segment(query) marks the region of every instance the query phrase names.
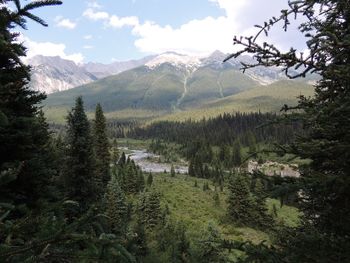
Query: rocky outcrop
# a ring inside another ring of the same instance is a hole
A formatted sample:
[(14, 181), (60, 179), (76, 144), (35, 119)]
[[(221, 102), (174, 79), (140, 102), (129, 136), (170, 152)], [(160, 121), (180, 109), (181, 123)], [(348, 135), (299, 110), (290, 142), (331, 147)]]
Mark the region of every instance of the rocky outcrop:
[(296, 164), (283, 164), (276, 162), (268, 161), (262, 164), (260, 164), (256, 161), (250, 160), (248, 163), (248, 172), (250, 173), (254, 173), (254, 171), (258, 171), (263, 173), (268, 176), (272, 176), (291, 177), (300, 177), (300, 173), (298, 169), (298, 165)]

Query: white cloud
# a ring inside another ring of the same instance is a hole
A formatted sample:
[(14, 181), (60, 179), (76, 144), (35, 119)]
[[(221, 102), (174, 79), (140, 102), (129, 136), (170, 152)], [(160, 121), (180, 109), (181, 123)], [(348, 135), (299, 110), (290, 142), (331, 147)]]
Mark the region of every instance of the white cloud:
[(107, 12), (97, 11), (96, 11), (92, 8), (88, 8), (83, 12), (83, 16), (88, 18), (88, 19), (96, 21), (99, 20), (105, 20), (109, 19), (109, 14)]
[(95, 48), (93, 46), (89, 45), (84, 45), (83, 48), (86, 49), (90, 49)]
[(118, 16), (114, 15), (112, 15), (109, 20), (108, 25), (109, 25), (116, 28), (121, 28), (125, 26), (132, 26), (134, 27), (139, 25), (139, 20), (138, 18), (134, 16), (124, 17), (119, 18)]
[(73, 29), (75, 28), (77, 24), (68, 19), (62, 17), (62, 16), (58, 16), (55, 18), (56, 26), (65, 28), (69, 29)]
[[(280, 10), (286, 7), (287, 2), (279, 0), (268, 0), (264, 1), (254, 0), (208, 0), (225, 11), (225, 15), (214, 17), (209, 16), (205, 18), (192, 20), (174, 29), (171, 25), (161, 26), (153, 22), (147, 21), (142, 24), (135, 25), (132, 32), (137, 38), (134, 45), (142, 52), (151, 53), (159, 53), (167, 51), (175, 51), (183, 53), (201, 55), (206, 55), (218, 49), (224, 52), (232, 52), (240, 48), (233, 45), (233, 36), (238, 35), (248, 36), (255, 35), (257, 31), (253, 24), (261, 24), (272, 16), (279, 16)], [(298, 47), (302, 46), (302, 38), (297, 29), (290, 28), (288, 34), (284, 34), (283, 29), (274, 29), (268, 39), (284, 50), (288, 50), (291, 45)], [(260, 42), (267, 40), (263, 37), (258, 41)]]
[[(147, 53), (160, 53), (168, 51), (174, 51), (182, 53), (198, 55), (206, 55), (218, 49), (224, 52), (232, 52), (238, 48), (233, 46), (233, 36), (238, 35), (248, 36), (253, 35), (258, 31), (252, 26), (255, 24), (260, 24), (273, 15), (277, 16), (280, 14), (280, 10), (286, 7), (286, 2), (279, 0), (268, 0), (264, 1), (252, 0), (206, 0), (214, 4), (219, 8), (224, 10), (224, 15), (216, 17), (209, 16), (201, 19), (195, 19), (187, 22), (178, 27), (173, 27), (170, 25), (163, 26), (151, 21), (147, 21), (141, 22), (139, 18), (134, 16), (119, 17), (116, 15), (105, 12), (97, 11), (93, 8), (89, 8), (84, 12), (84, 16), (92, 20), (102, 20), (104, 25), (118, 29), (127, 26), (132, 27), (131, 32), (136, 38), (134, 43), (139, 51)], [(289, 32), (289, 39), (284, 34), (277, 30), (278, 33), (270, 37), (280, 47), (289, 48), (293, 39), (299, 42), (300, 37), (295, 34), (296, 30)], [(265, 37), (259, 40), (264, 41)]]
[(93, 38), (93, 36), (91, 35), (86, 35), (83, 37), (85, 40), (89, 40)]
[(226, 15), (214, 18), (209, 16), (203, 19), (197, 20), (192, 20), (184, 24), (177, 28), (174, 28), (169, 25), (161, 26), (151, 21), (140, 22), (139, 18), (135, 16), (120, 17), (101, 11), (97, 11), (91, 6), (84, 11), (83, 15), (88, 18), (95, 21), (100, 20), (104, 21), (104, 25), (119, 29), (126, 26), (132, 27), (132, 34), (136, 36), (135, 45), (141, 52), (152, 53), (161, 53), (167, 51), (175, 51), (183, 53), (188, 53), (200, 55), (205, 55), (217, 49), (228, 52), (232, 50), (232, 38), (235, 33), (239, 31), (239, 23), (237, 18), (242, 7), (246, 5), (248, 0), (207, 0), (214, 3), (220, 8), (224, 9)]
[(90, 1), (92, 2), (88, 2), (88, 7), (95, 9), (100, 9), (103, 7), (95, 1)]
[(84, 11), (83, 16), (84, 16), (91, 20), (96, 21), (100, 20), (105, 21), (105, 26), (109, 27), (120, 28), (124, 27), (125, 26), (130, 26), (134, 27), (139, 25), (139, 21), (138, 17), (135, 16), (119, 17), (116, 15), (111, 15), (106, 12), (101, 11), (97, 11), (93, 8), (89, 8)]
[(27, 54), (27, 58), (29, 58), (33, 57), (37, 55), (50, 56), (58, 56), (64, 59), (72, 60), (73, 61), (77, 64), (82, 63), (84, 59), (83, 55), (80, 53), (67, 54), (65, 50), (66, 49), (66, 45), (62, 43), (43, 42), (39, 42), (33, 41), (26, 37), (22, 36), (20, 38), (19, 36), (19, 41), (24, 42), (24, 44), (27, 48), (28, 49)]

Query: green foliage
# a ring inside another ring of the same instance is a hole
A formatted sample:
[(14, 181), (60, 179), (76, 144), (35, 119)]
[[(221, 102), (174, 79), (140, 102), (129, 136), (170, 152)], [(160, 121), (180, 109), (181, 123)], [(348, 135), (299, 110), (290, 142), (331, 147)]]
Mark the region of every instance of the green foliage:
[(224, 251), (221, 246), (222, 239), (223, 239), (219, 231), (215, 225), (211, 221), (208, 225), (207, 229), (202, 235), (199, 241), (198, 248), (197, 262), (210, 263), (221, 263), (228, 262), (227, 256), (225, 255)]
[(153, 176), (151, 172), (148, 174), (147, 180), (147, 184), (149, 187), (152, 186), (153, 182)]
[(150, 189), (152, 190), (148, 192), (143, 192), (139, 198), (138, 207), (139, 218), (140, 218), (147, 229), (153, 229), (160, 223), (162, 212), (161, 214), (160, 197), (158, 191), (157, 193), (154, 189)]
[(104, 223), (104, 219), (94, 206), (86, 213), (74, 219), (73, 221), (68, 219), (65, 215), (70, 214), (77, 209), (80, 210), (76, 202), (66, 201), (65, 202), (56, 204), (50, 204), (50, 207), (42, 207), (41, 214), (32, 213), (28, 214), (26, 218), (20, 219), (13, 224), (9, 221), (5, 221), (1, 228), (2, 232), (6, 238), (6, 243), (0, 244), (0, 258), (10, 262), (78, 262), (88, 262), (100, 260), (106, 262), (114, 262), (111, 260), (117, 258), (126, 262), (134, 262), (133, 258), (117, 241), (116, 236), (107, 232)]
[(263, 228), (271, 228), (273, 225), (273, 220), (270, 214), (269, 213), (266, 203), (266, 199), (268, 195), (265, 189), (265, 187), (262, 181), (263, 180), (258, 179), (255, 184), (254, 192), (255, 202), (255, 208), (253, 220), (256, 225)]
[(2, 1), (3, 4), (0, 9), (0, 55), (1, 59), (0, 66), (0, 150), (1, 154), (0, 163), (0, 173), (11, 177), (11, 181), (8, 180), (6, 186), (4, 184), (0, 190), (1, 193), (0, 198), (11, 202), (32, 205), (40, 198), (47, 198), (51, 177), (53, 176), (50, 164), (51, 155), (46, 146), (49, 139), (49, 134), (47, 130), (47, 125), (39, 106), (40, 103), (46, 96), (29, 88), (30, 75), (30, 68), (22, 63), (21, 57), (25, 55), (25, 48), (22, 43), (18, 42), (18, 38), (19, 34), (15, 32), (14, 27), (19, 26), (25, 29), (27, 18), (46, 25), (42, 20), (32, 14), (30, 10), (41, 6), (61, 4), (61, 1), (42, 1), (34, 5), (30, 3), (22, 7), (19, 0), (16, 4), (13, 9), (6, 8), (4, 4), (8, 4), (9, 1)]
[(144, 225), (141, 219), (137, 217), (136, 224), (133, 229), (134, 236), (133, 234), (133, 236), (129, 242), (128, 246), (129, 250), (133, 252), (133, 253), (136, 257), (138, 261), (138, 262), (142, 262), (143, 258), (148, 254), (149, 250), (148, 246), (148, 242)]
[(144, 190), (145, 184), (144, 177), (142, 172), (140, 168), (136, 166), (134, 161), (129, 158), (128, 158), (126, 162), (122, 161), (126, 154), (123, 153), (121, 158), (120, 159), (116, 169), (117, 169), (117, 177), (122, 189), (123, 190), (125, 194), (135, 194), (140, 192)]
[(203, 191), (207, 191), (210, 190), (208, 182), (205, 182), (203, 185)]
[(230, 177), (228, 187), (230, 191), (228, 199), (228, 214), (232, 220), (236, 223), (246, 225), (250, 225), (253, 219), (254, 203), (254, 199), (250, 191), (249, 186), (249, 181), (245, 176), (238, 174), (235, 175)]
[(231, 155), (229, 146), (225, 144), (226, 145), (221, 146), (220, 149), (218, 157), (219, 159), (222, 163), (225, 168), (229, 168), (231, 163)]
[[(97, 104), (95, 114), (95, 119), (93, 125), (93, 136), (95, 159), (95, 170), (96, 176), (98, 181), (100, 181), (101, 187), (101, 192), (106, 188), (107, 184), (110, 179), (110, 161), (109, 144), (107, 136), (106, 121), (103, 111), (100, 104)], [(115, 159), (118, 156), (114, 156)]]
[(125, 234), (127, 225), (127, 216), (128, 210), (126, 202), (125, 196), (114, 174), (111, 179), (107, 186), (107, 190), (105, 195), (106, 207), (106, 214), (109, 218), (109, 222), (114, 232), (114, 233)]
[(232, 154), (232, 162), (233, 166), (238, 167), (241, 165), (242, 161), (241, 150), (241, 146), (239, 140), (236, 140), (233, 145)]
[(216, 206), (220, 206), (220, 196), (218, 192), (216, 190), (213, 197), (214, 203)]
[(118, 162), (118, 165), (123, 166), (126, 164), (126, 157), (125, 152), (123, 152)]
[(173, 164), (172, 163), (170, 173), (172, 177), (175, 177), (176, 174), (175, 171)]
[[(85, 115), (81, 98), (77, 99), (76, 106), (68, 115), (68, 128), (66, 142), (62, 142), (61, 137), (51, 138), (44, 116), (37, 104), (45, 97), (29, 88), (29, 67), (22, 64), (20, 57), (25, 55), (25, 47), (17, 41), (18, 33), (14, 33), (16, 25), (26, 28), (26, 17), (46, 26), (44, 21), (29, 12), (38, 7), (61, 4), (61, 1), (50, 0), (40, 1), (32, 1), (22, 7), (20, 0), (1, 1), (0, 14), (0, 141), (1, 153), (6, 152), (6, 156), (2, 154), (0, 161), (0, 262), (135, 262), (133, 256), (121, 245), (117, 236), (109, 231), (106, 217), (91, 201), (96, 201), (94, 188), (96, 184), (92, 167), (93, 155), (89, 124)], [(64, 172), (65, 188), (61, 185), (63, 161), (67, 166)], [(63, 195), (62, 191), (67, 193), (65, 201), (60, 201)], [(10, 8), (6, 6), (10, 1), (15, 4)]]
[(118, 161), (120, 156), (119, 155), (119, 151), (117, 141), (116, 139), (113, 139), (112, 147), (111, 160), (113, 165), (116, 165)]
[(156, 236), (157, 238), (157, 249), (161, 252), (167, 254), (167, 262), (180, 263), (191, 262), (191, 252), (190, 243), (187, 237), (186, 233), (186, 229), (185, 225), (181, 222), (177, 223), (171, 222), (173, 221), (168, 221), (159, 231)]
[[(348, 204), (350, 200), (349, 154), (350, 150), (349, 124), (348, 117), (350, 113), (349, 100), (349, 66), (350, 56), (349, 34), (350, 8), (349, 1), (313, 0), (309, 1), (289, 1), (289, 7), (281, 11), (281, 15), (273, 18), (261, 26), (257, 35), (250, 37), (234, 37), (234, 43), (243, 49), (228, 57), (227, 59), (246, 53), (251, 53), (256, 59), (256, 63), (243, 65), (244, 69), (259, 66), (281, 66), (290, 78), (304, 77), (309, 73), (318, 73), (322, 78), (315, 84), (315, 96), (311, 98), (301, 96), (296, 107), (289, 107), (285, 105), (284, 110), (289, 111), (293, 110), (291, 116), (302, 120), (307, 132), (288, 147), (282, 148), (287, 152), (312, 161), (302, 169), (302, 177), (296, 182), (287, 182), (284, 188), (288, 190), (298, 188), (300, 195), (299, 201), (304, 217), (301, 226), (288, 233), (282, 233), (284, 241), (281, 249), (285, 254), (285, 262), (296, 262), (300, 261), (313, 262), (349, 261), (350, 257), (347, 251), (350, 241), (348, 233), (350, 232), (350, 209)], [(306, 43), (309, 56), (304, 56), (303, 53), (298, 54), (296, 49), (292, 48), (286, 52), (282, 52), (272, 44), (265, 42), (261, 46), (257, 40), (262, 33), (267, 34), (277, 23), (282, 22), (286, 32), (292, 19), (302, 16), (306, 19), (297, 28), (308, 38)], [(326, 243), (327, 248), (319, 246)], [(300, 257), (307, 254), (307, 258)], [(333, 247), (332, 243), (337, 245)]]
[(67, 133), (66, 140), (67, 144), (66, 153), (66, 168), (64, 173), (66, 193), (67, 198), (77, 201), (80, 203), (83, 209), (89, 206), (91, 202), (95, 202), (101, 193), (97, 191), (100, 190), (97, 186), (98, 181), (95, 175), (94, 166), (93, 141), (90, 131), (90, 125), (84, 112), (83, 101), (81, 97), (76, 98), (76, 105), (68, 115), (67, 120)]

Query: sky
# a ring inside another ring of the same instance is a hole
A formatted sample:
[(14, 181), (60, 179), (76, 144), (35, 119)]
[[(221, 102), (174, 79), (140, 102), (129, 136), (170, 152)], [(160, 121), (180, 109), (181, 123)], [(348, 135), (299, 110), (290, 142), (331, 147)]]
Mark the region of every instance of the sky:
[[(278, 16), (281, 9), (287, 8), (287, 0), (63, 0), (63, 5), (36, 9), (33, 13), (44, 19), (50, 27), (43, 27), (36, 23), (28, 21), (28, 30), (23, 31), (22, 39), (28, 49), (27, 56), (31, 57), (36, 55), (57, 56), (80, 63), (94, 62), (107, 63), (136, 59), (152, 54), (157, 54), (169, 51), (198, 56), (205, 56), (216, 50), (228, 53), (235, 51), (232, 40), (234, 35), (251, 36), (257, 29), (253, 26), (261, 23), (273, 16)], [(268, 38), (281, 49), (288, 49), (292, 46), (300, 49), (304, 49), (302, 36), (294, 26), (287, 34), (277, 28)]]

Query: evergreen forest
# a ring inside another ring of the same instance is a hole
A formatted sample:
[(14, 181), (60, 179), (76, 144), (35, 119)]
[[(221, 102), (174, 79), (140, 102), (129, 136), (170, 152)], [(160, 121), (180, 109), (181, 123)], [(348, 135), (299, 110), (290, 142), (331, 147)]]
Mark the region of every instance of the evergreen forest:
[[(48, 123), (42, 106), (46, 95), (29, 87), (32, 67), (23, 63), (28, 48), (21, 41), (19, 29), (26, 31), (29, 19), (44, 27), (49, 25), (34, 11), (58, 8), (64, 2), (57, 0), (24, 1), (20, 0), (0, 0), (0, 262), (39, 262), (62, 263), (70, 262), (143, 263), (222, 263), (231, 262), (280, 263), (319, 263), (350, 262), (350, 5), (349, 0), (288, 0), (288, 8), (257, 27), (258, 33), (253, 36), (234, 36), (235, 53), (226, 57), (223, 63), (247, 54), (255, 59), (241, 65), (243, 73), (257, 67), (280, 67), (289, 79), (305, 78), (313, 74), (318, 76), (313, 96), (299, 96), (296, 105), (280, 105), (280, 112), (244, 111), (228, 112), (200, 119), (139, 121), (132, 119), (123, 121), (109, 118), (100, 102), (94, 104), (94, 114), (87, 113), (83, 95), (71, 99), (72, 106), (65, 116), (64, 123)], [(259, 37), (264, 34), (268, 40), (271, 29), (282, 26), (288, 35), (291, 21), (301, 16), (303, 20), (297, 29), (305, 36), (308, 52), (299, 53), (294, 49), (284, 52), (269, 42), (259, 42)]]

